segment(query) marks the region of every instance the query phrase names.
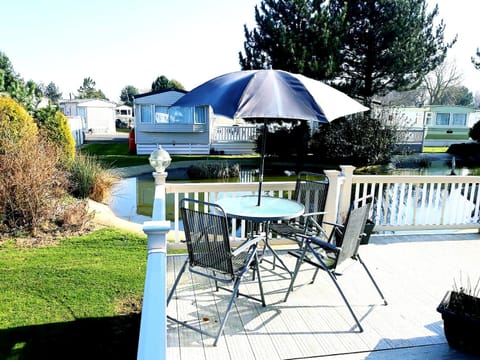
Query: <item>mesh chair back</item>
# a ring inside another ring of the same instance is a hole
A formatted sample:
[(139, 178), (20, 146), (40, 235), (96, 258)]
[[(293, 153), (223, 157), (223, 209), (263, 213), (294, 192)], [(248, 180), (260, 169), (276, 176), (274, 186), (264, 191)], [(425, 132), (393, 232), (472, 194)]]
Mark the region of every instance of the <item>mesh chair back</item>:
[(369, 212), (371, 204), (367, 203), (359, 207), (351, 209), (348, 215), (343, 234), (340, 252), (337, 259), (337, 265), (340, 264), (345, 260), (357, 255), (360, 243)]
[[(183, 199), (181, 203), (181, 210), (185, 233), (186, 241), (189, 257), (190, 266), (193, 267), (197, 266), (216, 271), (234, 276), (230, 243), (229, 238), (227, 218), (222, 208), (214, 204), (204, 202), (191, 199)], [(190, 208), (196, 204), (197, 204), (197, 209)]]
[[(297, 178), (294, 194), (294, 199), (305, 206), (305, 213), (323, 212), (325, 208), (328, 192), (329, 181), (325, 175), (302, 172), (300, 172)], [(322, 224), (324, 215), (322, 214), (311, 216), (320, 226)], [(299, 221), (303, 226), (307, 217), (300, 217)]]

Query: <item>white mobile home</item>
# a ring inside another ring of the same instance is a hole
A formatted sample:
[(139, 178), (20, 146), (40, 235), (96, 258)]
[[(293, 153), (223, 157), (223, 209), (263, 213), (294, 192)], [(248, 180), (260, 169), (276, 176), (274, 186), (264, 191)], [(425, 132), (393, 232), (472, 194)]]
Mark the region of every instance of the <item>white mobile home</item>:
[(448, 146), (454, 143), (461, 143), (469, 141), (468, 131), (476, 122), (480, 120), (480, 113), (474, 108), (470, 106), (432, 105), (427, 105), (422, 107), (401, 107), (391, 108), (389, 112), (388, 119), (399, 127), (399, 129), (406, 128), (414, 130), (419, 129), (424, 129), (424, 146)]
[(98, 99), (65, 99), (59, 101), (61, 111), (68, 117), (79, 116), (82, 120), (82, 124), (84, 132), (103, 133), (110, 134), (116, 132), (115, 125), (115, 110), (116, 104), (109, 101)]
[(137, 154), (150, 154), (159, 144), (171, 154), (206, 154), (217, 152), (229, 154), (253, 153), (255, 145), (255, 126), (239, 126), (237, 121), (216, 116), (209, 105), (193, 107), (172, 107), (175, 102), (187, 92), (175, 89), (161, 91), (137, 95), (134, 98), (135, 128), (135, 139)]

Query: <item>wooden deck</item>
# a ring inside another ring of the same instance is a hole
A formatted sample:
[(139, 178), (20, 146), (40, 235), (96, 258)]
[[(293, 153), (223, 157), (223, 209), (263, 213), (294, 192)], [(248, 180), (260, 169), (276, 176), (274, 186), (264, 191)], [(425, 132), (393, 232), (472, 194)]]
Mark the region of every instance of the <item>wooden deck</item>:
[[(312, 272), (306, 264), (287, 303), (282, 301), (289, 282), (287, 273), (263, 263), (262, 270), (267, 305), (264, 309), (261, 304), (242, 297), (238, 298), (226, 326), (224, 333), (216, 347), (211, 346), (214, 340), (169, 321), (167, 325), (167, 359), (174, 359), (342, 359), (459, 359), (473, 358), (449, 348), (444, 337), (441, 317), (436, 308), (447, 290), (451, 290), (454, 279), (459, 283), (460, 277), (465, 285), (469, 277), (473, 283), (480, 275), (480, 234), (399, 235), (372, 236), (370, 244), (361, 246), (360, 253), (390, 304), (385, 307), (360, 264), (354, 262), (339, 279), (341, 286), (364, 327), (364, 332), (359, 333), (351, 316), (331, 281), (326, 274), (321, 273), (314, 284), (308, 284)], [(225, 305), (229, 292), (214, 292), (209, 284), (197, 276), (193, 288), (192, 277), (186, 275), (168, 309), (167, 314), (191, 321), (201, 320), (206, 329), (217, 327), (218, 312)], [(168, 279), (170, 286), (184, 258), (180, 256), (168, 256)], [(257, 282), (246, 281), (242, 291), (258, 295)], [(294, 258), (285, 253), (284, 258), (293, 268)]]

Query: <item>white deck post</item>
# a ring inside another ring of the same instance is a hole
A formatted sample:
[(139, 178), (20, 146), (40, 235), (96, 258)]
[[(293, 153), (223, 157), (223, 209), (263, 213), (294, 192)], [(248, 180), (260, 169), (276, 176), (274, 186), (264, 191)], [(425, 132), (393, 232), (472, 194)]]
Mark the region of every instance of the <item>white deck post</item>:
[(155, 359), (166, 360), (166, 340), (166, 292), (167, 288), (166, 279), (166, 236), (170, 228), (170, 221), (165, 221), (165, 181), (167, 176), (167, 172), (154, 172), (153, 175), (155, 179), (155, 193), (153, 207), (152, 221), (148, 221), (144, 223), (143, 229), (148, 238), (148, 245), (146, 274), (142, 310), (137, 360), (144, 360)]
[(348, 165), (341, 165), (340, 167), (344, 178), (339, 205), (339, 215), (343, 221), (344, 220), (349, 210), (351, 202), (351, 198), (353, 182), (352, 180), (353, 172), (356, 166)]
[[(340, 172), (336, 170), (323, 170), (328, 179), (329, 183), (327, 198), (325, 206), (325, 212), (324, 221), (332, 223), (337, 223), (338, 206), (340, 195), (340, 189), (341, 179), (339, 178)], [(325, 225), (324, 227), (328, 234), (330, 232), (332, 227), (329, 225)]]

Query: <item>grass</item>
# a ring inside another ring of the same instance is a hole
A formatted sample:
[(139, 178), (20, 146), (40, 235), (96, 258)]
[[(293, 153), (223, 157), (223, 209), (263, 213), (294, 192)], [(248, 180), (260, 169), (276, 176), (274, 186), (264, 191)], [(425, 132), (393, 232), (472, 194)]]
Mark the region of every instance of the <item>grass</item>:
[[(148, 159), (149, 155), (132, 155), (129, 153), (128, 142), (111, 142), (107, 143), (97, 143), (87, 144), (81, 147), (81, 152), (84, 153), (95, 156), (102, 164), (108, 168), (117, 168), (141, 165), (148, 165), (149, 163)], [(171, 155), (172, 159), (172, 162), (206, 160), (222, 160), (235, 161), (236, 163), (258, 161), (258, 154), (253, 154), (251, 155)]]
[(131, 155), (129, 152), (128, 142), (110, 142), (108, 143), (97, 143), (87, 144), (81, 147), (81, 152), (90, 155), (95, 156), (101, 164), (108, 168), (117, 168), (149, 164), (148, 155)]
[(426, 135), (425, 139), (430, 140), (434, 140), (438, 139), (445, 140), (445, 139), (452, 140), (468, 140), (469, 138), (468, 134), (447, 134), (449, 135), (441, 134), (434, 134), (430, 133)]
[(13, 240), (0, 245), (0, 358), (5, 359), (62, 358), (115, 359), (129, 359), (135, 357), (138, 339), (140, 301), (143, 291), (146, 263), (146, 238), (115, 229), (103, 229), (84, 236), (65, 239), (57, 245), (33, 248), (20, 248), (13, 245)]
[(448, 149), (448, 147), (423, 147), (423, 153), (445, 153)]

